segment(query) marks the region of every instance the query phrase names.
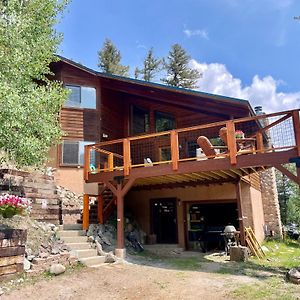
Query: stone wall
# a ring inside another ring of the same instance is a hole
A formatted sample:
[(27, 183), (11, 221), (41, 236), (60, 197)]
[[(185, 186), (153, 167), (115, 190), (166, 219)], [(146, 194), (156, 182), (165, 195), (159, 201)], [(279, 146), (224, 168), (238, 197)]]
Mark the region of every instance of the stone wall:
[(25, 197), (31, 200), (32, 204), (31, 217), (37, 220), (56, 224), (60, 224), (60, 212), (59, 199), (57, 195), (55, 182), (52, 176), (45, 175), (41, 173), (35, 172), (32, 173), (15, 170), (5, 169), (0, 169), (0, 193), (10, 193)]
[(274, 232), (276, 237), (282, 237), (282, 227), (280, 215), (280, 210), (276, 182), (275, 172), (274, 168), (271, 168), (262, 172), (261, 173), (261, 191), (262, 195), (263, 205), (264, 216), (267, 236), (271, 231)]

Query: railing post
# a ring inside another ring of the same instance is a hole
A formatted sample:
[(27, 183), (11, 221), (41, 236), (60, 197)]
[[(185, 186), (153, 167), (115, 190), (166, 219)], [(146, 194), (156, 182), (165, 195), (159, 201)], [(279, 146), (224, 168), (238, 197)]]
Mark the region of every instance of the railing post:
[(88, 230), (89, 226), (89, 196), (88, 194), (84, 194), (83, 197), (83, 230)]
[(123, 142), (123, 154), (124, 172), (124, 176), (128, 176), (130, 171), (131, 158), (130, 149), (130, 143), (129, 139), (124, 139)]
[(108, 167), (109, 171), (113, 171), (114, 167), (114, 157), (113, 153), (109, 153), (111, 154), (108, 154)]
[(84, 148), (84, 166), (83, 170), (84, 174), (84, 180), (88, 180), (88, 176), (90, 168), (90, 147), (89, 145), (85, 145)]
[(174, 130), (172, 131), (171, 132), (171, 151), (172, 167), (174, 171), (178, 170), (179, 154), (179, 149), (178, 132)]
[(263, 153), (264, 147), (263, 141), (263, 137), (261, 132), (257, 132), (256, 135), (256, 139), (257, 149), (259, 153)]
[(299, 112), (300, 111), (296, 110), (292, 112), (293, 119), (293, 123), (295, 138), (295, 144), (297, 148), (297, 155), (300, 156), (300, 127)]
[(229, 121), (226, 123), (227, 133), (227, 144), (229, 152), (230, 160), (231, 164), (233, 164), (233, 165), (237, 163), (237, 149), (235, 133), (235, 126), (234, 121)]

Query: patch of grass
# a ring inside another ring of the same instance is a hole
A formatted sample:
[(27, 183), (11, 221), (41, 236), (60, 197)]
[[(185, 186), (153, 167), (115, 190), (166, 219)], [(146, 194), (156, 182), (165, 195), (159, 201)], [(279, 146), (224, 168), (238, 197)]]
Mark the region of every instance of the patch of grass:
[(240, 286), (229, 294), (235, 299), (251, 300), (254, 299), (273, 299), (288, 300), (299, 299), (300, 291), (300, 287), (284, 281), (284, 279), (276, 277), (273, 277), (259, 283), (251, 284), (245, 284)]
[(182, 258), (178, 258), (174, 257), (176, 258), (167, 258), (163, 261), (167, 264), (174, 268), (182, 270), (196, 270), (200, 268), (201, 266), (201, 265), (198, 258), (196, 257)]

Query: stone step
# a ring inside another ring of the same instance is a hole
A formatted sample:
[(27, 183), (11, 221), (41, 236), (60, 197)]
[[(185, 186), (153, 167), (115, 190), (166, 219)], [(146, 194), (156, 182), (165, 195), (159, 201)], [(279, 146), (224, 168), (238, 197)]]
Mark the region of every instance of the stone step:
[(79, 261), (83, 264), (89, 267), (90, 267), (101, 264), (105, 263), (105, 256), (95, 256), (91, 257), (85, 258), (80, 258)]
[(79, 259), (84, 258), (88, 258), (97, 256), (97, 250), (95, 249), (82, 249), (80, 250), (73, 250), (71, 253), (71, 255), (77, 257)]
[(67, 246), (71, 248), (69, 249), (76, 250), (91, 249), (91, 247), (89, 243), (85, 242), (86, 243), (66, 243)]
[(62, 230), (82, 230), (82, 224), (64, 224), (62, 228)]
[(89, 267), (96, 268), (102, 267), (108, 264), (105, 263), (100, 263), (102, 264), (92, 265)]
[(66, 237), (84, 236), (86, 235), (86, 231), (84, 230), (61, 230), (63, 231), (59, 231), (58, 234), (61, 238)]
[(87, 241), (87, 237), (85, 236), (73, 236), (69, 237), (62, 237), (61, 239), (66, 243), (86, 243)]

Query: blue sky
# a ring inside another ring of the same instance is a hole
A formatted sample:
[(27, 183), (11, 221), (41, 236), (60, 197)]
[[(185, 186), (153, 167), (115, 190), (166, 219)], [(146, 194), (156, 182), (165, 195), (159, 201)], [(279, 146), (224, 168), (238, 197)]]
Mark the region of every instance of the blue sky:
[(130, 65), (132, 73), (136, 66), (140, 66), (147, 51), (150, 47), (154, 47), (155, 54), (160, 57), (166, 56), (172, 44), (179, 43), (185, 48), (192, 58), (191, 65), (201, 71), (203, 75), (198, 81), (199, 89), (203, 91), (248, 99), (253, 105), (262, 104), (266, 111), (273, 111), (300, 107), (300, 22), (293, 18), (300, 15), (300, 0), (168, 0), (154, 0), (150, 1), (142, 0), (73, 0), (69, 5), (62, 20), (58, 26), (58, 30), (64, 33), (64, 40), (60, 48), (60, 54), (97, 70), (97, 52), (102, 45), (105, 38), (110, 38), (116, 45), (121, 52), (123, 59), (123, 64)]

